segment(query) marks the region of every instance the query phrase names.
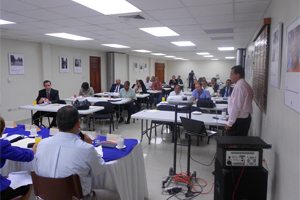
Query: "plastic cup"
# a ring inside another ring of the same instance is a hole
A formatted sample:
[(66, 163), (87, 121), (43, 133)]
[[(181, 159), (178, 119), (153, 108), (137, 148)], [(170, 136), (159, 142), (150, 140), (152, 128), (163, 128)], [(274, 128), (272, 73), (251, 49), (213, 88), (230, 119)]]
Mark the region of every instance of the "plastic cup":
[(75, 99), (77, 95), (75, 93), (74, 95)]
[(37, 105), (37, 101), (35, 101), (37, 100), (33, 101), (33, 105)]
[(103, 90), (101, 90), (101, 93), (103, 93)]
[(162, 101), (164, 102), (165, 101), (165, 97), (162, 97)]
[(37, 144), (42, 140), (42, 136), (36, 136), (35, 139), (35, 144)]

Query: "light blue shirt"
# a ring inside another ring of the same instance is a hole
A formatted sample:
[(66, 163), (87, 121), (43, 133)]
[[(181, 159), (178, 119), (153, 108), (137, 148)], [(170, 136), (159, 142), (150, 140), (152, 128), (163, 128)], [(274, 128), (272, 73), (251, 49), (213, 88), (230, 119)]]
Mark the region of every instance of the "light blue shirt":
[(120, 91), (119, 97), (122, 98), (128, 98), (137, 100), (136, 94), (134, 90), (131, 88), (130, 87), (126, 93), (125, 87), (124, 89), (123, 87)]
[(207, 90), (203, 89), (202, 88), (202, 92), (200, 93), (196, 90), (198, 89), (194, 89), (191, 96), (192, 96), (196, 99), (194, 100), (201, 98), (211, 98), (211, 96), (209, 92)]
[(89, 194), (92, 190), (92, 177), (105, 174), (106, 168), (105, 162), (97, 152), (93, 145), (84, 142), (78, 138), (76, 134), (63, 132), (58, 132), (55, 136), (44, 139), (38, 144), (37, 150), (35, 155), (36, 159), (38, 175), (46, 177), (61, 178), (69, 176), (73, 174), (77, 174), (79, 175), (83, 192), (83, 196)]

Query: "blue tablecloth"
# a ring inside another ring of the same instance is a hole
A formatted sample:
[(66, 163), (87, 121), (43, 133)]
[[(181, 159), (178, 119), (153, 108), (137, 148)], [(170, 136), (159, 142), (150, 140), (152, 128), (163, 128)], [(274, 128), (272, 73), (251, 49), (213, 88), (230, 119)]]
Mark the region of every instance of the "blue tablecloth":
[[(126, 148), (120, 150), (116, 148), (112, 149), (108, 148), (103, 148), (103, 158), (105, 162), (106, 162), (119, 159), (129, 154), (138, 142), (138, 140), (134, 139), (125, 139), (124, 142), (124, 146), (125, 144)], [(30, 135), (30, 131), (25, 131), (25, 125), (17, 125), (17, 127), (13, 128), (6, 128), (4, 132), (4, 133), (8, 133), (7, 137), (8, 136), (15, 134), (24, 135), (24, 136), (28, 136)], [(48, 133), (50, 133), (49, 129), (41, 127), (38, 127), (42, 130), (37, 132), (39, 136), (40, 135), (41, 135), (43, 139), (52, 136)], [(100, 139), (100, 141), (106, 141), (106, 137), (104, 136), (98, 136), (97, 140), (98, 139)]]

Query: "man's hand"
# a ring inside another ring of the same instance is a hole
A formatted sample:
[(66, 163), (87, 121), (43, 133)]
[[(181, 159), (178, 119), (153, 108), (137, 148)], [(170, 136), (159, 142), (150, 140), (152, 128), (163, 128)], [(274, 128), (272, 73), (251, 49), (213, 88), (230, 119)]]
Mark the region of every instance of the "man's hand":
[(34, 153), (35, 155), (36, 153), (37, 145), (39, 144), (34, 144), (32, 148), (32, 150)]
[(88, 135), (84, 133), (84, 141), (88, 143), (93, 145), (93, 141), (92, 140)]
[(49, 104), (50, 104), (50, 101), (46, 98), (45, 97), (44, 102), (45, 102)]
[(38, 101), (39, 104), (44, 102), (44, 98), (40, 98), (39, 103)]
[(226, 132), (227, 131), (231, 130), (231, 126), (230, 128), (226, 123), (225, 128)]
[(84, 95), (83, 97), (88, 97), (88, 95)]

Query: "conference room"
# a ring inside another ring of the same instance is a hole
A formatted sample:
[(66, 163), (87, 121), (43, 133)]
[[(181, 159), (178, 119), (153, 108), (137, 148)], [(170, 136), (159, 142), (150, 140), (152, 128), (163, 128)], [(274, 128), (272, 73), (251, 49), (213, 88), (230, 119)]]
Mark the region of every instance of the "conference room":
[[(110, 13), (93, 5), (89, 8), (88, 1), (56, 0), (50, 1), (28, 0), (1, 0), (0, 16), (1, 46), (0, 116), (7, 122), (4, 134), (12, 135), (17, 134), (23, 136), (27, 143), (35, 142), (30, 136), (31, 117), (36, 111), (57, 112), (61, 107), (73, 104), (75, 100), (84, 100), (78, 95), (84, 81), (94, 90), (94, 97), (88, 97), (91, 103), (89, 110), (79, 110), (80, 120), (80, 130), (92, 137), (95, 146), (110, 139), (116, 142), (121, 135), (124, 139), (124, 149), (97, 148), (106, 163), (107, 173), (92, 177), (92, 186), (96, 189), (105, 189), (118, 193), (121, 199), (176, 199), (176, 195), (180, 199), (216, 199), (215, 165), (217, 148), (217, 138), (225, 135), (225, 122), (220, 114), (227, 105), (218, 103), (222, 97), (212, 97), (216, 105), (215, 109), (200, 108), (203, 115), (191, 114), (192, 119), (204, 122), (206, 130), (217, 131), (211, 138), (191, 137), (190, 155), (188, 155), (188, 139), (183, 126), (177, 128), (157, 123), (157, 128), (149, 128), (154, 125), (153, 121), (167, 121), (174, 125), (175, 111), (168, 115), (158, 115), (167, 111), (161, 111), (157, 105), (147, 106), (148, 99), (154, 93), (144, 94), (136, 94), (137, 101), (142, 102), (141, 111), (133, 113), (129, 124), (120, 123), (115, 112), (122, 113), (127, 120), (128, 111), (121, 111), (124, 102), (107, 93), (118, 78), (123, 86), (126, 80), (130, 82), (129, 89), (139, 79), (145, 83), (147, 77), (158, 77), (159, 81), (166, 84), (162, 92), (172, 90), (168, 84), (173, 75), (182, 79), (182, 92), (188, 97), (191, 93), (189, 82), (189, 74), (193, 70), (196, 80), (204, 76), (209, 83), (214, 76), (222, 89), (230, 77), (231, 67), (240, 64), (245, 68), (245, 80), (254, 91), (252, 119), (248, 137), (257, 137), (272, 145), (272, 149), (263, 149), (262, 164), (268, 173), (266, 195), (268, 199), (299, 199), (300, 192), (292, 188), (299, 188), (299, 143), (299, 95), (299, 73), (294, 62), (294, 43), (299, 44), (297, 37), (299, 21), (299, 1), (291, 0), (283, 2), (279, 0), (241, 0), (237, 1), (227, 0), (158, 0), (146, 1), (136, 0), (118, 1), (114, 6), (129, 3), (132, 10), (127, 12)], [(40, 90), (44, 89), (44, 80), (51, 80), (51, 88), (59, 91), (59, 98), (67, 104), (54, 103), (44, 106), (34, 105)], [(170, 174), (170, 170), (176, 168), (176, 174), (187, 172), (187, 163), (190, 159), (190, 172), (200, 179), (194, 180), (194, 193), (190, 198), (185, 196), (188, 190), (187, 184), (174, 177), (163, 189), (162, 183)], [(22, 162), (7, 160), (0, 170), (3, 177), (12, 172), (27, 171), (38, 171), (36, 161)], [(109, 119), (95, 119), (93, 114), (106, 108), (94, 104), (108, 101), (116, 107), (113, 114), (113, 125)], [(39, 126), (37, 132), (43, 140), (56, 134), (57, 128), (48, 129), (53, 118), (43, 117), (43, 126)], [(189, 119), (189, 113), (178, 112), (178, 124), (183, 116)], [(64, 33), (63, 36), (81, 36), (74, 39), (57, 37), (56, 33)], [(175, 194), (164, 189), (170, 187), (175, 191), (177, 186), (182, 190)], [(178, 145), (174, 157), (174, 132)], [(35, 199), (35, 192), (33, 188), (28, 199)], [(165, 92), (163, 96), (166, 104), (169, 92)], [(154, 32), (154, 28), (160, 28), (166, 32)], [(236, 189), (238, 196), (242, 183)], [(266, 57), (256, 57), (260, 53)], [(220, 108), (218, 113), (216, 107)]]

